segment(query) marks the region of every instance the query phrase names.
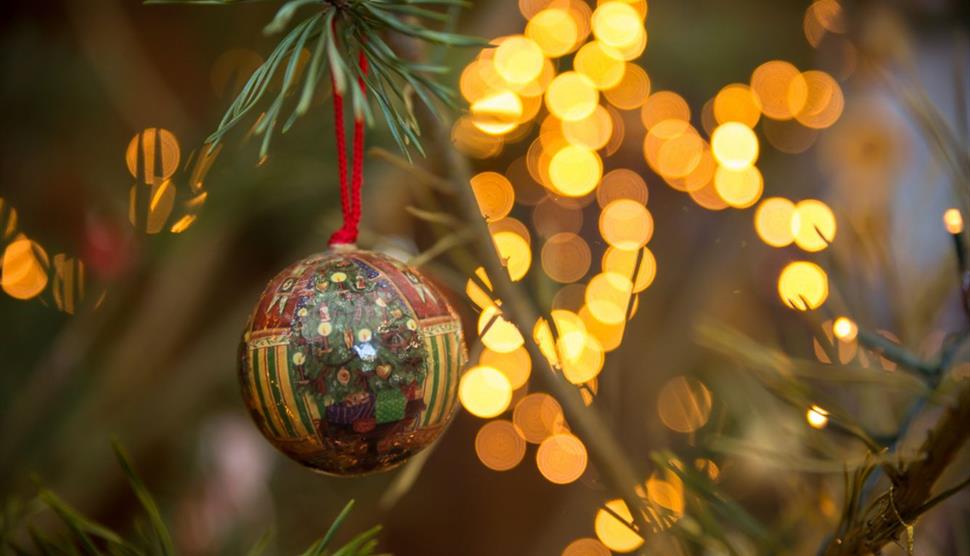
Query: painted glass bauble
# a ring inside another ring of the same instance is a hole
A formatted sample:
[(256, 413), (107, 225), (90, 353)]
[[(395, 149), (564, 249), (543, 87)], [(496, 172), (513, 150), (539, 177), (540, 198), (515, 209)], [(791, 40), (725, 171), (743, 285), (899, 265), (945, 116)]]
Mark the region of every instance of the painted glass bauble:
[(392, 468), (435, 441), (456, 413), (459, 370), (468, 358), (459, 319), (441, 292), (416, 270), (381, 253), (333, 248), (290, 265), (270, 281), (257, 304), (243, 336), (240, 351), (240, 379), (244, 401), (261, 432), (283, 453), (314, 470), (337, 475), (356, 475)]

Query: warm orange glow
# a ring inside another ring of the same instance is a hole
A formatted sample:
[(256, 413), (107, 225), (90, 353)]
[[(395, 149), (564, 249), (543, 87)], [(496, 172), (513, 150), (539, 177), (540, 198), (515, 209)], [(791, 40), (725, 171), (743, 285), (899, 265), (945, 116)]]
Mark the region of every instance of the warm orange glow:
[(485, 366), (476, 366), (467, 370), (461, 378), (459, 386), (459, 398), (463, 406), (470, 413), (481, 418), (491, 418), (499, 415), (508, 409), (512, 396), (512, 389), (506, 376), (496, 369)]
[(613, 87), (602, 92), (609, 103), (622, 110), (634, 110), (640, 108), (649, 96), (651, 89), (651, 81), (646, 71), (637, 64), (627, 63), (621, 80)]
[(510, 352), (504, 353), (495, 351), (485, 348), (480, 357), (480, 364), (497, 369), (504, 374), (509, 381), (511, 388), (515, 390), (522, 387), (528, 382), (531, 372), (531, 359), (527, 350), (522, 346)]
[(623, 2), (609, 2), (600, 4), (593, 13), (591, 20), (592, 30), (595, 38), (613, 48), (622, 50), (638, 44), (642, 39), (644, 28), (640, 14), (630, 5)]
[(499, 136), (507, 134), (516, 129), (523, 114), (523, 105), (520, 97), (510, 91), (506, 90), (485, 96), (471, 104), (472, 121), (477, 128), (486, 134)]
[[(806, 127), (814, 129), (821, 129), (830, 127), (838, 120), (844, 110), (844, 98), (841, 88), (834, 78), (822, 71), (806, 71), (802, 75), (807, 87), (807, 93), (803, 101), (796, 93), (794, 98), (790, 100), (792, 110), (799, 122)], [(800, 109), (796, 111), (794, 106), (801, 102)]]
[(452, 127), (451, 140), (458, 151), (470, 157), (478, 159), (484, 159), (496, 156), (501, 152), (505, 142), (501, 136), (488, 135), (478, 128), (471, 117), (464, 116), (457, 119)]
[(582, 323), (583, 331), (560, 335), (556, 343), (558, 349), (560, 365), (564, 378), (572, 384), (580, 385), (595, 379), (602, 370), (605, 359), (605, 351), (599, 340), (585, 329), (585, 323)]
[(752, 89), (762, 103), (762, 110), (765, 115), (776, 120), (789, 120), (799, 113), (807, 101), (808, 93), (808, 85), (800, 71), (793, 65), (785, 61), (775, 60), (764, 63), (753, 71), (750, 85)]
[(802, 201), (795, 205), (795, 209), (791, 221), (791, 230), (796, 244), (805, 251), (814, 252), (823, 250), (834, 240), (836, 233), (836, 222), (834, 214), (826, 204), (817, 200), (809, 199)]
[(601, 322), (608, 324), (618, 324), (627, 320), (627, 314), (630, 304), (633, 285), (629, 274), (625, 275), (612, 272), (603, 272), (591, 278), (586, 289), (586, 306), (594, 317)]
[(550, 161), (549, 174), (552, 184), (559, 193), (571, 197), (580, 197), (592, 192), (602, 177), (602, 162), (599, 156), (593, 151), (587, 148), (576, 145), (568, 145), (555, 153)]
[(586, 118), (574, 121), (561, 121), (562, 136), (571, 144), (595, 151), (604, 148), (610, 140), (613, 130), (613, 121), (607, 109), (602, 106), (597, 106), (593, 112)]
[(470, 183), (483, 216), (486, 220), (493, 221), (501, 219), (508, 215), (514, 205), (515, 195), (511, 184), (505, 176), (496, 172), (482, 172), (473, 177)]
[(853, 322), (848, 326), (841, 324), (842, 332), (848, 335), (846, 340), (839, 339), (834, 332), (834, 324), (830, 319), (821, 324), (823, 336), (813, 335), (813, 350), (817, 360), (825, 364), (833, 364), (833, 354), (836, 360), (844, 365), (851, 362), (859, 352), (856, 337), (858, 330)]
[(578, 202), (570, 198), (562, 198), (556, 199), (550, 196), (538, 203), (534, 209), (532, 217), (535, 229), (542, 237), (550, 237), (558, 233), (579, 233), (584, 222), (583, 213)]
[(721, 89), (714, 99), (712, 108), (714, 118), (719, 125), (729, 122), (738, 122), (750, 128), (754, 127), (760, 119), (762, 108), (760, 100), (752, 91), (749, 86), (742, 84), (731, 84)]
[(711, 138), (711, 147), (715, 158), (720, 165), (732, 170), (741, 170), (754, 164), (759, 154), (759, 145), (757, 137), (751, 128), (739, 122), (728, 122), (717, 127)]
[(493, 241), (497, 252), (507, 269), (512, 282), (520, 280), (527, 274), (532, 262), (532, 255), (528, 240), (521, 235), (511, 231), (504, 231), (493, 234)]
[(654, 225), (652, 217), (644, 205), (630, 199), (620, 199), (610, 203), (602, 210), (599, 220), (599, 231), (604, 240), (611, 246), (624, 250), (636, 250), (646, 245), (652, 237)]
[[(627, 553), (632, 552), (644, 544), (644, 539), (631, 529), (633, 522), (633, 518), (628, 506), (622, 499), (613, 499), (604, 504), (610, 511), (603, 509), (598, 510), (594, 520), (594, 530), (600, 541), (612, 551), (620, 553)], [(618, 516), (623, 520), (622, 522), (614, 516)]]
[(48, 274), (49, 260), (47, 254), (41, 246), (21, 234), (14, 239), (4, 250), (2, 261), (2, 276), (0, 276), (0, 284), (5, 292), (12, 297), (23, 300), (34, 298), (44, 290), (48, 283)]
[(562, 73), (554, 78), (547, 89), (545, 98), (547, 107), (551, 113), (559, 119), (572, 121), (584, 119), (592, 113), (598, 104), (599, 94), (593, 81), (583, 74), (573, 71)]
[(611, 552), (607, 547), (597, 540), (592, 538), (580, 538), (569, 544), (563, 551), (561, 556), (611, 556)]
[(641, 119), (645, 127), (649, 130), (657, 124), (666, 120), (680, 120), (685, 122), (690, 120), (690, 108), (686, 101), (678, 94), (670, 91), (658, 91), (648, 96), (641, 109)]
[(963, 233), (964, 223), (962, 215), (958, 209), (954, 208), (950, 208), (944, 212), (943, 219), (944, 225), (947, 232), (953, 235), (957, 235)]
[(596, 190), (596, 196), (597, 202), (601, 208), (616, 200), (623, 199), (629, 199), (645, 205), (648, 199), (648, 189), (645, 182), (641, 176), (632, 170), (621, 168), (610, 171), (604, 176)]
[(555, 7), (551, 7), (541, 11), (531, 18), (527, 24), (525, 34), (537, 44), (548, 58), (556, 58), (571, 52), (577, 44), (579, 39), (579, 29), (575, 20), (567, 10)]
[(543, 246), (541, 253), (541, 263), (543, 270), (549, 278), (557, 282), (564, 283), (576, 282), (584, 277), (591, 265), (591, 253), (588, 243), (580, 236), (573, 233), (566, 232), (551, 236)]
[(597, 41), (593, 41), (581, 47), (574, 57), (573, 66), (576, 71), (588, 77), (599, 90), (609, 89), (618, 85), (621, 81), (627, 65), (622, 58), (621, 54), (612, 48)]
[(682, 433), (691, 433), (704, 426), (708, 421), (712, 407), (712, 397), (710, 391), (700, 381), (682, 376), (678, 376), (669, 380), (661, 389), (658, 399), (658, 413), (662, 422), (670, 429)]
[(812, 405), (806, 412), (806, 420), (811, 427), (817, 429), (822, 429), (826, 427), (829, 420), (828, 412), (822, 408), (816, 405)]
[(504, 80), (513, 84), (523, 85), (537, 78), (542, 70), (544, 59), (543, 51), (536, 42), (523, 36), (514, 36), (504, 39), (495, 51), (494, 58), (495, 69)]
[(858, 328), (854, 321), (845, 317), (838, 317), (833, 324), (833, 333), (838, 339), (844, 342), (852, 342), (856, 337), (858, 332)]
[(638, 251), (630, 251), (609, 247), (605, 252), (602, 259), (602, 270), (607, 273), (614, 273), (631, 278), (636, 267), (638, 255), (641, 258), (636, 276), (633, 280), (633, 293), (640, 293), (650, 286), (656, 276), (657, 264), (654, 256), (649, 248), (645, 247)]
[[(691, 126), (684, 128), (685, 132), (666, 139), (660, 145), (654, 160), (650, 160), (652, 167), (666, 179), (675, 179), (688, 177), (701, 163), (707, 144)], [(662, 126), (657, 125), (650, 132), (654, 133)]]
[(780, 298), (791, 308), (802, 311), (818, 308), (824, 303), (828, 296), (829, 291), (827, 275), (818, 265), (805, 261), (797, 261), (789, 264), (782, 271), (778, 281), (778, 290)]
[(756, 232), (761, 240), (768, 245), (774, 247), (784, 247), (791, 244), (794, 240), (794, 234), (792, 230), (792, 218), (795, 212), (795, 205), (790, 200), (779, 197), (773, 197), (764, 200), (757, 208), (754, 219)]
[(552, 396), (540, 392), (526, 395), (516, 404), (513, 413), (513, 422), (527, 442), (540, 445), (544, 440), (552, 435), (562, 433), (567, 431), (565, 420), (561, 406)]
[(763, 191), (763, 179), (759, 170), (752, 165), (738, 170), (733, 170), (722, 166), (717, 169), (714, 182), (717, 193), (729, 206), (741, 209), (749, 207), (758, 201)]
[(503, 353), (509, 353), (524, 345), (524, 339), (515, 325), (507, 321), (500, 313), (500, 309), (493, 304), (483, 309), (478, 320), (478, 332), (481, 336), (481, 341), (488, 349)]
[(479, 430), (475, 439), (475, 450), (480, 461), (488, 468), (497, 471), (507, 471), (517, 466), (522, 460), (526, 451), (526, 443), (511, 422), (507, 420), (494, 420), (483, 425)]
[(536, 455), (537, 467), (545, 479), (555, 484), (569, 484), (579, 479), (585, 471), (588, 461), (588, 457), (586, 447), (578, 437), (567, 432), (552, 435), (543, 440), (538, 449)]
[(127, 147), (126, 156), (127, 167), (132, 176), (143, 180), (145, 184), (156, 184), (171, 177), (177, 170), (180, 158), (180, 147), (176, 138), (169, 130), (158, 128), (149, 128), (134, 136)]
[(139, 230), (149, 234), (155, 234), (162, 231), (173, 209), (176, 195), (175, 187), (171, 180), (166, 180), (147, 186), (136, 184), (129, 189), (129, 220), (132, 224), (137, 226)]

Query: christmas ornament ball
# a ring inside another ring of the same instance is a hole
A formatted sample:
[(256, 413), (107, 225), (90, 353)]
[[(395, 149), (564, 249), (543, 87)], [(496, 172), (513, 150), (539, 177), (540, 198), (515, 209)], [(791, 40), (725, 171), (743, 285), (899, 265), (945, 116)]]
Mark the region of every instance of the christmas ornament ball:
[(459, 372), (467, 357), (460, 321), (444, 296), (419, 272), (383, 254), (344, 248), (334, 248), (293, 263), (269, 282), (256, 306), (241, 341), (239, 376), (243, 398), (257, 426), (272, 444), (295, 461), (323, 473), (346, 476), (386, 470), (398, 465), (437, 439), (456, 413)]

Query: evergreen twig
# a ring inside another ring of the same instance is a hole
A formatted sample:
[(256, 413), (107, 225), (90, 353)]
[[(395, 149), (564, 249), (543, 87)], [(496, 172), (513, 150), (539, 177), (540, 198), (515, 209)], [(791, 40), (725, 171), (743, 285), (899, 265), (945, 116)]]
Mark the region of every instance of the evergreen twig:
[[(274, 18), (264, 29), (266, 35), (285, 33), (271, 54), (252, 74), (228, 109), (217, 128), (205, 142), (214, 150), (231, 131), (249, 116), (265, 97), (276, 95), (255, 121), (254, 135), (262, 135), (260, 158), (265, 158), (277, 127), (285, 134), (297, 119), (307, 113), (329, 69), (334, 91), (350, 96), (355, 115), (372, 125), (374, 120), (371, 102), (376, 104), (399, 148), (407, 155), (411, 146), (423, 154), (411, 96), (415, 95), (434, 112), (438, 105), (454, 106), (454, 92), (431, 77), (449, 72), (446, 66), (417, 63), (402, 59), (387, 45), (383, 37), (389, 33), (399, 33), (420, 41), (443, 46), (480, 46), (486, 44), (480, 39), (428, 28), (425, 23), (445, 21), (448, 16), (434, 8), (455, 8), (469, 5), (462, 0), (290, 0), (282, 3)], [(149, 4), (175, 3), (224, 5), (240, 3), (248, 0), (145, 0)], [(313, 6), (314, 12), (292, 25), (298, 10)], [(369, 68), (366, 75), (357, 62), (361, 54), (366, 56)], [(280, 127), (279, 122), (286, 106), (291, 106), (289, 115)], [(359, 79), (364, 85), (364, 90), (354, 85)]]

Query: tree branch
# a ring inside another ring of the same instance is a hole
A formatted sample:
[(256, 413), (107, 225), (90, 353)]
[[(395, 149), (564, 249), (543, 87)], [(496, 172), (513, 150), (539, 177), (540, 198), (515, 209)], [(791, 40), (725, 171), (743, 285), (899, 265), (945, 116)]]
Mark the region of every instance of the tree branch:
[(825, 550), (827, 556), (854, 555), (876, 553), (886, 544), (895, 539), (924, 512), (932, 507), (931, 489), (964, 444), (970, 434), (970, 428), (966, 424), (970, 419), (970, 387), (964, 387), (954, 405), (948, 408), (924, 441), (919, 450), (925, 457), (904, 467), (888, 490), (874, 500), (865, 513), (850, 526), (846, 533), (833, 540)]

